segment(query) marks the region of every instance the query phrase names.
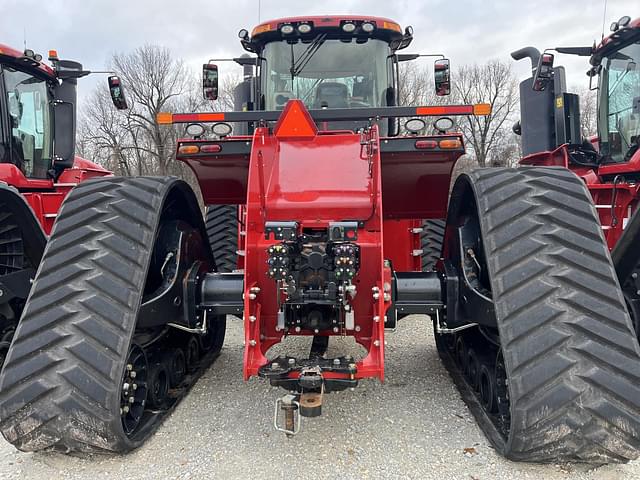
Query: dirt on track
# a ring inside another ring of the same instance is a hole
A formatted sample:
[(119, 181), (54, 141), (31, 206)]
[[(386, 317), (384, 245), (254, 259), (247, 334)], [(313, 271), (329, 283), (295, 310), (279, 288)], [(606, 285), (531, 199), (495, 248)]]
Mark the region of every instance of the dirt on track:
[[(242, 381), (242, 326), (239, 320), (229, 316), (226, 342), (221, 355), (158, 431), (143, 447), (126, 456), (71, 457), (55, 453), (22, 453), (0, 439), (0, 479), (155, 479), (226, 479), (251, 477), (261, 479), (364, 479), (368, 478), (455, 479), (583, 479), (604, 480), (640, 478), (640, 460), (624, 465), (591, 466), (579, 465), (537, 465), (511, 462), (497, 455), (478, 428), (437, 356), (429, 317), (416, 315), (402, 320), (396, 333), (387, 333), (386, 382), (362, 381), (356, 390), (326, 395), (321, 418), (305, 419), (300, 435), (288, 439), (272, 427), (274, 401), (285, 391), (271, 386), (264, 380)], [(308, 353), (310, 339), (290, 339), (276, 350), (302, 356)], [(351, 342), (343, 339), (332, 339), (328, 355), (360, 352)]]

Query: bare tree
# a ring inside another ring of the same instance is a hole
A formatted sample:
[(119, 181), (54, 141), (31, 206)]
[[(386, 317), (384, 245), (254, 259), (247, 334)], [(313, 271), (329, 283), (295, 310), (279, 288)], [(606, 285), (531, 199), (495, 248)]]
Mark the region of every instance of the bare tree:
[(492, 113), (487, 116), (467, 116), (461, 123), (466, 142), (472, 149), (477, 163), (481, 167), (511, 164), (517, 156), (517, 142), (510, 131), (518, 101), (517, 84), (510, 65), (494, 59), (486, 64), (463, 66), (454, 74), (452, 81), (456, 100), (466, 104), (489, 103), (492, 108)]
[(582, 135), (587, 138), (597, 133), (597, 90), (591, 90), (587, 87), (574, 87), (568, 90), (578, 94), (580, 98), (580, 119)]

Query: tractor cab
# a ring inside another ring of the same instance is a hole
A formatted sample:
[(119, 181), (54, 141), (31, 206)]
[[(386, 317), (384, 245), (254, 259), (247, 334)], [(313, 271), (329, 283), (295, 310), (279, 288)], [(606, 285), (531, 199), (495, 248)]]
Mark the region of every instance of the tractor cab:
[[(517, 60), (530, 58), (532, 65), (532, 77), (520, 83), (521, 119), (514, 128), (515, 133), (522, 135), (523, 163), (564, 164), (566, 160), (575, 166), (600, 169), (599, 174), (606, 174), (608, 168), (613, 167), (617, 169), (615, 173), (626, 173), (618, 170), (621, 164), (633, 163), (627, 173), (639, 171), (635, 163), (640, 164), (640, 155), (637, 155), (640, 136), (640, 18), (632, 21), (627, 15), (611, 25), (612, 33), (599, 44), (592, 47), (561, 47), (545, 50), (542, 54), (534, 47), (527, 47), (512, 53), (512, 57)], [(598, 90), (598, 100), (597, 136), (586, 140), (581, 130), (579, 100), (578, 96), (567, 92), (564, 67), (554, 65), (554, 56), (551, 52), (590, 57), (591, 68), (586, 73), (591, 79), (590, 88)]]
[[(397, 23), (384, 18), (345, 16), (286, 18), (263, 23), (254, 28), (251, 37), (245, 28), (238, 33), (244, 49), (257, 57), (244, 56), (234, 60), (245, 67), (244, 81), (234, 90), (234, 107), (237, 111), (252, 110), (282, 111), (289, 100), (300, 99), (308, 110), (346, 108), (373, 108), (398, 105), (398, 62), (416, 59), (420, 55), (399, 55), (398, 51), (409, 46), (413, 38), (413, 31), (410, 26), (403, 31)], [(447, 61), (435, 64), (436, 92), (439, 96), (448, 94), (449, 70)], [(212, 61), (204, 66), (205, 98), (216, 98), (211, 95), (212, 79), (217, 84), (217, 68)], [(354, 130), (365, 127), (367, 123), (352, 121), (333, 121), (320, 126), (325, 130), (345, 129)], [(383, 126), (384, 135), (398, 135), (398, 123), (393, 119)]]
[[(17, 186), (42, 187), (41, 181), (49, 182), (74, 165), (76, 113), (77, 79), (92, 73), (83, 69), (80, 63), (67, 60), (59, 60), (55, 51), (48, 52), (52, 67), (42, 62), (42, 56), (28, 49), (22, 52), (0, 44), (0, 163), (3, 167), (2, 179)], [(121, 89), (114, 91), (113, 82), (119, 84), (118, 77), (110, 77), (109, 82), (113, 100), (118, 108), (127, 107)]]

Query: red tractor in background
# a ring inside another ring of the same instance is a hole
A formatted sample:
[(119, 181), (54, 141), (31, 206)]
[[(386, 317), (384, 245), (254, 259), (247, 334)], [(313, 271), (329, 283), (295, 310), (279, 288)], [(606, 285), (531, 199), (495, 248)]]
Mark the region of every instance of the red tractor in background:
[[(86, 179), (109, 175), (108, 171), (98, 165), (74, 155), (75, 143), (76, 87), (78, 78), (88, 74), (79, 63), (59, 59), (54, 51), (49, 52), (53, 68), (42, 62), (42, 57), (30, 50), (20, 52), (0, 43), (0, 369), (3, 363), (42, 255), (46, 242), (63, 200), (73, 187)], [(114, 77), (110, 81), (116, 89), (118, 80)]]
[[(243, 270), (221, 273), (214, 255), (221, 246), (210, 240), (194, 193), (187, 184), (172, 177), (96, 178), (74, 187), (56, 220), (0, 379), (0, 432), (21, 450), (128, 452), (144, 442), (221, 350), (228, 314), (242, 316), (244, 329), (244, 379), (259, 376), (289, 391), (275, 403), (275, 427), (291, 436), (299, 431), (302, 418), (320, 415), (324, 394), (356, 387), (362, 379), (385, 379), (385, 329), (394, 329), (402, 315), (423, 313), (424, 329), (432, 322), (438, 351), (479, 424), (499, 452), (514, 460), (543, 461), (619, 462), (637, 458), (640, 439), (637, 380), (640, 376), (640, 351), (594, 207), (584, 182), (566, 168), (529, 167), (480, 169), (460, 176), (448, 195), (453, 167), (464, 151), (461, 132), (451, 131), (451, 115), (490, 115), (489, 105), (398, 106), (398, 64), (420, 56), (400, 52), (412, 42), (414, 32), (389, 19), (366, 16), (284, 17), (240, 32), (241, 44), (250, 55), (236, 60), (248, 69), (237, 91), (238, 111), (157, 115), (160, 124), (186, 124), (186, 136), (178, 141), (177, 158), (194, 170), (207, 205), (238, 205)], [(419, 257), (419, 230), (424, 221), (446, 218), (443, 247), (435, 267), (424, 272)], [(269, 348), (294, 336), (311, 337), (309, 356), (270, 355)], [(328, 357), (327, 344), (335, 335), (354, 339), (366, 352)], [(217, 98), (218, 66), (208, 62), (203, 69), (204, 97)], [(450, 91), (449, 61), (440, 58), (435, 65), (436, 93)], [(436, 117), (437, 134), (426, 134), (423, 117)], [(401, 133), (398, 118), (409, 118)]]
[[(520, 165), (557, 166), (570, 169), (585, 181), (593, 198), (627, 305), (633, 319), (636, 332), (640, 337), (640, 224), (640, 215), (636, 215), (640, 198), (640, 18), (632, 20), (627, 15), (611, 25), (612, 33), (594, 47), (562, 47), (546, 50), (542, 55), (536, 48), (528, 47), (512, 53), (514, 59), (530, 58), (532, 63), (532, 77), (520, 83), (521, 119), (515, 127), (515, 132), (521, 135), (523, 155)], [(591, 67), (587, 73), (592, 83), (596, 78), (598, 93), (597, 135), (584, 140), (580, 120), (579, 97), (575, 94), (567, 93), (564, 67), (553, 67), (554, 57), (551, 50), (564, 54), (589, 56)]]

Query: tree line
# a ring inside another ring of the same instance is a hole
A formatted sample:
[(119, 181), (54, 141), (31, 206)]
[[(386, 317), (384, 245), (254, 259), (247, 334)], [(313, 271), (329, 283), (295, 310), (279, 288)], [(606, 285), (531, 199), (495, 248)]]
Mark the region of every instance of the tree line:
[[(124, 82), (130, 106), (127, 111), (118, 111), (112, 108), (108, 92), (103, 88), (96, 88), (88, 97), (80, 113), (77, 138), (77, 151), (79, 155), (97, 162), (119, 175), (177, 175), (194, 184), (190, 171), (182, 163), (174, 161), (176, 139), (183, 133), (184, 125), (161, 126), (156, 123), (156, 115), (162, 111), (184, 112), (219, 110), (233, 110), (233, 89), (241, 76), (224, 77), (221, 82), (219, 100), (213, 103), (202, 98), (200, 74), (190, 70), (181, 59), (175, 58), (166, 47), (146, 45), (127, 53), (117, 53), (112, 56), (110, 68), (118, 72)], [(468, 153), (460, 163), (462, 169), (475, 167), (515, 165), (520, 157), (519, 139), (512, 131), (512, 125), (519, 117), (518, 82), (509, 63), (498, 60), (492, 60), (481, 64), (461, 65), (452, 71), (452, 91), (450, 96), (437, 97), (434, 91), (432, 75), (429, 68), (410, 62), (401, 65), (399, 96), (400, 105), (420, 105), (489, 103), (492, 107), (492, 115), (479, 117), (457, 117), (457, 127), (463, 132)], [(595, 100), (592, 92), (585, 88), (580, 92), (583, 128), (586, 135), (595, 133)]]

